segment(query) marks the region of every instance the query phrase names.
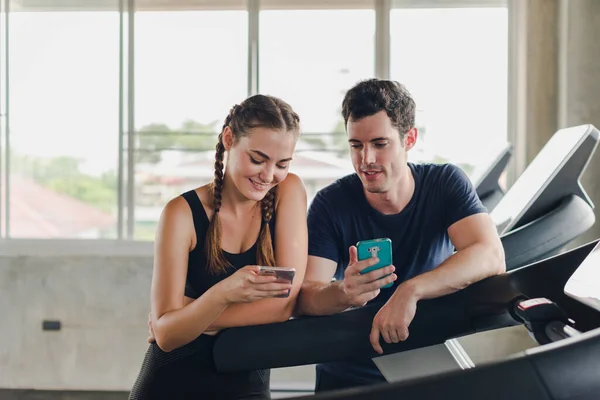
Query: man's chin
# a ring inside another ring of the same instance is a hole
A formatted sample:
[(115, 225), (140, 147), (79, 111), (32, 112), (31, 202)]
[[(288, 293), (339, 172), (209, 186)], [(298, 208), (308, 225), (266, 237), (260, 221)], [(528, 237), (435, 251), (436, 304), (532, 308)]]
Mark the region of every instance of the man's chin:
[(372, 185), (366, 184), (368, 185), (364, 185), (364, 188), (367, 192), (372, 193), (383, 193), (387, 192), (387, 190), (384, 186), (380, 185)]

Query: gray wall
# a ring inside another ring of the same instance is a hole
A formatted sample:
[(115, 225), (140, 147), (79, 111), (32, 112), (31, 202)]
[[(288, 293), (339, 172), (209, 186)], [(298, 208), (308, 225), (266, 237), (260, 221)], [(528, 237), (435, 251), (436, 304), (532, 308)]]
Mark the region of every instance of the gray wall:
[[(126, 243), (114, 245), (105, 243), (75, 242), (71, 245), (38, 242), (33, 251), (30, 246), (6, 250), (0, 256), (0, 313), (2, 320), (0, 331), (0, 388), (67, 390), (100, 390), (129, 391), (138, 373), (147, 347), (147, 321), (149, 310), (149, 294), (152, 270), (151, 244), (145, 243), (140, 244)], [(312, 388), (314, 380), (314, 366), (275, 369), (271, 374), (276, 387), (290, 385)], [(45, 320), (59, 320), (63, 327), (60, 331), (44, 331), (41, 324)]]
[[(0, 261), (0, 314), (3, 318), (0, 339), (0, 388), (91, 389), (118, 390), (131, 388), (147, 346), (147, 318), (149, 310), (149, 291), (152, 266), (151, 257), (119, 256), (1, 256)], [(42, 320), (59, 320), (62, 324), (61, 331), (42, 331)]]

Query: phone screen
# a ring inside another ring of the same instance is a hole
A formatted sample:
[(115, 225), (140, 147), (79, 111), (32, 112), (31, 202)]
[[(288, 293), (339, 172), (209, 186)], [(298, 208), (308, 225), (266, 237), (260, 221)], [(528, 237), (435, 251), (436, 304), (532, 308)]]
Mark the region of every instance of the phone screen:
[[(360, 261), (373, 257), (379, 258), (379, 262), (376, 264), (361, 271), (361, 275), (374, 270), (386, 267), (393, 264), (391, 241), (389, 238), (378, 238), (380, 239), (375, 239), (360, 241), (356, 244), (357, 249), (358, 259)], [(388, 288), (393, 286), (393, 283), (389, 283), (381, 288)]]
[[(261, 275), (273, 275), (277, 277), (276, 283), (292, 283), (295, 275), (295, 268), (268, 267), (270, 266), (260, 266), (259, 273)], [(291, 292), (288, 290), (287, 294), (279, 295), (274, 297), (281, 298), (287, 298)]]

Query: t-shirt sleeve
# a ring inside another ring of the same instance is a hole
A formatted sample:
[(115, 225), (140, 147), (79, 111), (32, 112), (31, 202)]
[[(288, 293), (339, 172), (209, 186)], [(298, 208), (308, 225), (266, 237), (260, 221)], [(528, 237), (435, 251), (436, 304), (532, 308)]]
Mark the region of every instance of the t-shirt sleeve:
[(332, 202), (328, 195), (320, 191), (312, 201), (308, 211), (307, 218), (309, 246), (308, 247), (308, 255), (326, 258), (338, 263), (340, 259), (335, 232), (336, 228), (333, 220), (332, 207)]
[(448, 164), (445, 172), (444, 211), (446, 229), (462, 219), (475, 214), (482, 213), (487, 213), (488, 211), (479, 198), (472, 183), (464, 171), (456, 165)]

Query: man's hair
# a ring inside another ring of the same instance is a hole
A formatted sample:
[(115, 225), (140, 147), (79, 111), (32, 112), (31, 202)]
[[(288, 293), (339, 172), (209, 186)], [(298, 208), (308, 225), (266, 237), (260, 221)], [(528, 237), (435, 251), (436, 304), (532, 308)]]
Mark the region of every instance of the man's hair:
[(349, 119), (357, 121), (365, 117), (371, 116), (381, 111), (385, 111), (393, 126), (398, 129), (401, 139), (415, 124), (415, 103), (411, 95), (405, 86), (395, 81), (377, 79), (373, 78), (359, 82), (346, 93), (342, 105), (342, 113), (346, 127)]

